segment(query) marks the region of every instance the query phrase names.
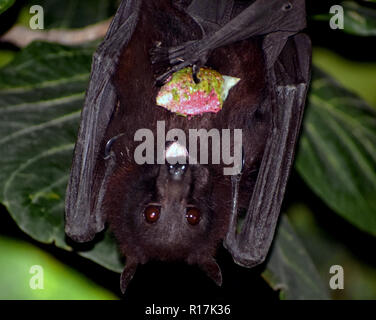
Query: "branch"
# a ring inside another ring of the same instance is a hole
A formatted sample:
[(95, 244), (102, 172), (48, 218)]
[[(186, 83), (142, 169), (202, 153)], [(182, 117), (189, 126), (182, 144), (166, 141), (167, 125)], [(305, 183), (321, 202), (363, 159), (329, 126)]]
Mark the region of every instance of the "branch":
[(107, 20), (81, 29), (73, 30), (64, 30), (52, 29), (47, 31), (35, 30), (22, 26), (14, 26), (0, 38), (0, 41), (10, 43), (18, 47), (24, 47), (33, 41), (38, 40), (60, 43), (66, 45), (77, 45), (104, 37), (112, 19), (113, 18)]

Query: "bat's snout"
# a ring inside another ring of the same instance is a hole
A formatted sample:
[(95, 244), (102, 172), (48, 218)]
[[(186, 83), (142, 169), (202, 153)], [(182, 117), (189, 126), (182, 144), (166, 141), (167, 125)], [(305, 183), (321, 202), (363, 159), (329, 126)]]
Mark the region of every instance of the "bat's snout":
[(168, 172), (170, 176), (173, 180), (181, 180), (187, 170), (187, 166), (186, 164), (182, 164), (176, 163), (178, 164), (167, 164), (168, 168)]

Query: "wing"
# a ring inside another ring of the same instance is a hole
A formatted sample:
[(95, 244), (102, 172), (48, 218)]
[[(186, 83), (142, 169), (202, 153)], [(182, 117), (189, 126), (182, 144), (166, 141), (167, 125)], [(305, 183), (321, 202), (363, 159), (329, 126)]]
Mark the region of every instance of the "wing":
[(215, 32), (228, 22), (231, 18), (232, 13), (234, 8), (234, 0), (218, 0), (214, 2), (213, 1), (193, 0), (190, 4), (185, 11), (200, 25), (202, 32), (203, 36), (209, 35)]
[[(309, 38), (303, 34), (298, 34), (288, 39), (274, 63), (268, 70), (267, 79), (269, 94), (261, 108), (271, 108), (272, 122), (256, 183), (251, 198), (249, 207), (244, 221), (241, 230), (237, 233), (237, 217), (238, 207), (237, 200), (240, 177), (232, 177), (234, 202), (232, 215), (228, 232), (224, 242), (225, 247), (230, 251), (236, 263), (243, 266), (252, 267), (264, 261), (272, 241), (282, 202), (290, 170), (293, 163), (294, 151), (300, 128), (310, 76), (311, 52), (311, 44)], [(271, 46), (273, 43), (273, 39), (265, 39), (264, 45)], [(266, 50), (265, 53), (275, 56), (275, 50)], [(276, 47), (281, 47), (280, 41), (274, 38)], [(267, 62), (274, 59), (267, 56)]]
[[(99, 209), (101, 199), (103, 195), (95, 193), (92, 189), (95, 165), (101, 143), (116, 104), (116, 95), (113, 85), (110, 81), (115, 69), (122, 48), (130, 40), (136, 25), (139, 14), (141, 0), (123, 0), (118, 9), (104, 40), (98, 48), (93, 59), (90, 81), (81, 116), (81, 122), (78, 135), (66, 196), (65, 211), (65, 231), (67, 235), (76, 241), (82, 242), (91, 240), (95, 234), (104, 228), (104, 219)], [(102, 179), (106, 178), (105, 174)]]
[[(158, 47), (153, 49), (151, 53), (152, 57), (152, 63), (167, 62), (173, 66), (170, 70), (157, 77), (157, 81), (162, 82), (172, 73), (190, 64), (202, 66), (204, 65), (211, 50), (223, 46), (252, 37), (269, 35), (275, 33), (283, 34), (285, 38), (294, 35), (306, 27), (305, 4), (305, 0), (293, 0), (289, 1), (273, 0), (256, 0), (239, 14), (234, 17), (216, 31), (205, 35), (202, 39), (185, 43), (179, 46), (170, 48)], [(199, 6), (194, 4), (198, 1), (192, 2), (193, 9), (188, 8), (187, 12), (192, 15), (194, 19), (203, 25), (203, 20), (207, 24), (212, 24), (213, 16), (208, 14), (209, 10), (201, 10), (201, 18), (197, 18), (199, 14), (200, 10), (192, 10), (198, 8), (204, 8), (206, 3), (211, 0), (201, 0), (203, 3)], [(226, 20), (226, 7), (221, 0), (217, 6), (210, 5), (214, 12), (222, 12), (217, 18), (217, 24)], [(227, 1), (232, 4), (232, 0)]]

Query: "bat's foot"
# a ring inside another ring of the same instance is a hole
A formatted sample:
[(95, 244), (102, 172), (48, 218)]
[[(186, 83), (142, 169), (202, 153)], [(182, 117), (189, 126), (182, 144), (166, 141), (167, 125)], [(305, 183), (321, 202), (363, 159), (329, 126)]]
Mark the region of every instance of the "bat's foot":
[(173, 66), (170, 61), (169, 54), (169, 48), (160, 46), (160, 42), (156, 46), (149, 50), (150, 59), (153, 66), (156, 82), (156, 86), (163, 86), (167, 81), (171, 74), (178, 70), (178, 66)]
[(151, 48), (149, 51), (151, 62), (153, 64), (164, 62), (168, 62), (169, 64), (169, 48), (165, 47), (161, 47), (161, 43), (159, 42), (158, 42), (155, 47)]
[(158, 65), (159, 69), (163, 69), (161, 66), (165, 65), (169, 66), (167, 70), (161, 74), (159, 72), (155, 72), (156, 76), (156, 85), (160, 86), (166, 83), (167, 80), (171, 74), (184, 68), (188, 66), (193, 65), (193, 78), (196, 84), (200, 82), (200, 81), (197, 75), (199, 70), (199, 66), (203, 65), (202, 61), (206, 60), (206, 53), (203, 58), (197, 54), (198, 41), (191, 41), (179, 46), (167, 48), (168, 47), (162, 47), (161, 43), (157, 43), (156, 46), (149, 50), (151, 62), (154, 66)]
[(157, 42), (155, 46), (148, 51), (150, 55), (152, 64), (167, 62), (172, 66), (188, 60), (190, 60), (192, 63), (196, 61), (195, 57), (197, 53), (197, 45), (198, 47), (197, 41), (190, 41), (181, 45), (173, 47), (162, 47), (161, 42)]
[[(156, 77), (156, 86), (163, 86), (169, 79), (172, 74), (190, 65), (190, 64), (186, 62), (172, 67), (166, 72)], [(200, 69), (199, 65), (194, 64), (192, 68), (192, 75), (193, 79), (196, 84), (200, 83), (200, 79), (198, 78), (198, 74)]]
[(165, 84), (168, 80), (171, 75), (176, 72), (190, 65), (190, 63), (188, 62), (182, 62), (182, 63), (169, 68), (168, 71), (167, 71), (162, 74), (158, 76), (156, 76), (156, 84), (157, 86), (161, 86)]

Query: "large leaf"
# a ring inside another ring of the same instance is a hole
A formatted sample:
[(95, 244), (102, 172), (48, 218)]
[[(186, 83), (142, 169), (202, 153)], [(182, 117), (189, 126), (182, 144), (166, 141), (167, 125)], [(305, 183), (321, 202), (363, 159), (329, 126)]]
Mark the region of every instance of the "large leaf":
[(0, 50), (0, 68), (4, 66), (10, 62), (13, 58), (15, 56), (15, 52), (8, 50)]
[[(10, 64), (0, 71), (0, 146), (2, 153), (0, 160), (0, 199), (6, 206), (8, 210), (21, 229), (38, 241), (49, 243), (53, 242), (59, 247), (72, 250), (65, 240), (63, 223), (64, 209), (64, 196), (81, 109), (89, 76), (91, 56), (94, 48), (70, 48), (54, 44), (34, 43), (22, 51)], [(269, 270), (265, 276), (274, 288), (282, 287), (285, 298), (326, 298), (325, 292), (321, 290), (312, 264), (286, 221), (282, 221), (268, 265)], [(122, 265), (115, 244), (110, 235), (106, 234), (104, 240), (97, 242), (93, 249), (80, 252), (80, 254), (112, 270), (121, 271)]]
[(313, 78), (311, 91), (303, 126), (303, 130), (296, 165), (299, 172), (308, 185), (334, 210), (355, 225), (376, 236), (376, 112), (357, 96), (344, 89), (330, 77), (316, 69)]
[(355, 2), (351, 1), (347, 1), (342, 3), (344, 10), (344, 31), (350, 34), (358, 35), (363, 36), (376, 36), (376, 9), (365, 7)]
[[(344, 27), (343, 31), (350, 34), (361, 36), (376, 36), (376, 9), (364, 6), (353, 1), (345, 1), (339, 4), (343, 7), (344, 13)], [(330, 14), (321, 14), (313, 17), (313, 19), (317, 20), (321, 20), (328, 21), (334, 16)]]
[(314, 47), (313, 54), (313, 64), (326, 72), (340, 82), (340, 84), (356, 93), (374, 108), (376, 108), (376, 62), (355, 61), (344, 57), (339, 54), (325, 48), (319, 47)]
[[(113, 300), (118, 298), (114, 294), (95, 284), (92, 280), (88, 279), (77, 271), (68, 266), (63, 264), (54, 257), (35, 246), (29, 243), (23, 241), (0, 236), (0, 263), (1, 267), (0, 280), (2, 288), (0, 291), (0, 299), (32, 299), (51, 300), (60, 299), (73, 300), (80, 299), (87, 300), (96, 299), (105, 300), (109, 299)], [(31, 289), (30, 285), (31, 278), (36, 275), (36, 271), (32, 271), (33, 266), (41, 267), (39, 275), (43, 278), (43, 288), (35, 289)]]
[[(376, 296), (376, 269), (372, 259), (369, 253), (369, 248), (374, 247), (376, 243), (376, 238), (372, 239), (366, 234), (362, 235), (360, 231), (345, 224), (334, 217), (327, 219), (327, 214), (331, 212), (328, 208), (323, 212), (324, 208), (314, 205), (308, 206), (302, 203), (296, 203), (287, 209), (289, 221), (298, 235), (307, 251), (314, 262), (322, 278), (326, 280), (326, 286), (333, 275), (329, 273), (330, 269), (333, 265), (339, 265), (343, 267), (345, 284), (344, 289), (338, 290), (328, 289), (334, 299), (341, 299), (349, 300), (360, 299), (373, 300)], [(337, 230), (332, 230), (338, 226)]]
[(4, 12), (10, 7), (14, 4), (15, 0), (0, 0), (0, 14)]
[(288, 221), (287, 217), (282, 215), (271, 250), (270, 255), (268, 259), (266, 272), (264, 271), (263, 276), (273, 289), (281, 291), (280, 295), (282, 299), (296, 300), (315, 299), (329, 299), (328, 292), (323, 283), (311, 259)]
[[(23, 51), (8, 65), (0, 73), (0, 147), (1, 151), (0, 166), (0, 199), (5, 205), (21, 229), (37, 240), (46, 243), (54, 242), (58, 247), (71, 250), (65, 241), (63, 213), (65, 192), (80, 115), (89, 76), (90, 65), (93, 48), (71, 48), (39, 42), (31, 45)], [(106, 235), (105, 240), (100, 242), (91, 250), (81, 253), (85, 256), (113, 270), (120, 270), (122, 265), (119, 259), (114, 242)]]
[(23, 19), (27, 20), (27, 25), (31, 16), (29, 13), (30, 6), (35, 5), (39, 5), (43, 7), (44, 11), (44, 27), (48, 29), (51, 28), (80, 28), (107, 19), (115, 13), (118, 4), (116, 0), (79, 0), (81, 1), (73, 0), (67, 0), (63, 1), (55, 0), (29, 0), (23, 13)]

